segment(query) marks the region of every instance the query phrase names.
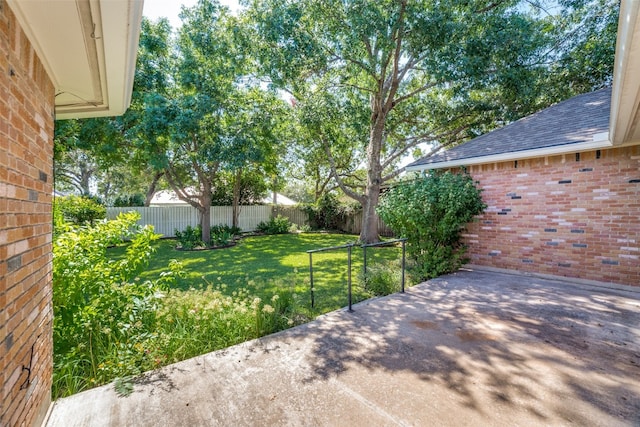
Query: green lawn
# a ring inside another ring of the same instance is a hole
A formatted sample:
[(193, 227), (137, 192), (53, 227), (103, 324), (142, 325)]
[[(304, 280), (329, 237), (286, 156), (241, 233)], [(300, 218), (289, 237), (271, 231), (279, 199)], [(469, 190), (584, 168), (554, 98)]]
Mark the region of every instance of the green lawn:
[[(341, 234), (319, 233), (294, 234), (245, 237), (234, 247), (222, 249), (197, 251), (179, 251), (175, 249), (175, 241), (167, 239), (155, 243), (156, 249), (146, 270), (139, 276), (143, 279), (153, 279), (166, 270), (171, 259), (177, 259), (183, 264), (186, 276), (177, 283), (178, 288), (184, 289), (205, 287), (207, 283), (227, 285), (227, 292), (243, 287), (256, 296), (269, 297), (280, 289), (293, 287), (306, 305), (310, 305), (309, 282), (309, 257), (308, 250), (341, 245), (357, 240), (357, 236)], [(347, 249), (313, 254), (314, 281), (316, 308), (315, 313), (333, 310), (347, 305)], [(386, 264), (401, 257), (401, 251), (398, 247), (368, 248), (368, 266), (382, 262)], [(358, 300), (366, 298), (359, 284), (362, 267), (362, 249), (354, 246), (352, 254), (352, 279), (354, 286), (354, 298)], [(122, 252), (121, 247), (113, 250), (114, 256)]]

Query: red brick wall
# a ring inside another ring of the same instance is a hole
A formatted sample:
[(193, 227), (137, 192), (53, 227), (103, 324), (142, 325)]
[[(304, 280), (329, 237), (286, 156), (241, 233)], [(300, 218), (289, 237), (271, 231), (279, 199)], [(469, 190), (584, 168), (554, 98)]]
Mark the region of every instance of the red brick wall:
[(468, 227), (465, 237), (472, 264), (640, 286), (640, 182), (632, 182), (640, 179), (640, 146), (583, 153), (542, 158), (507, 162), (473, 166), (467, 169), (483, 189), (483, 198), (488, 207), (478, 221)]
[(51, 245), (52, 218), (51, 214), (54, 88), (46, 72), (6, 2), (0, 0), (0, 387), (0, 426), (39, 425), (49, 407), (52, 370)]

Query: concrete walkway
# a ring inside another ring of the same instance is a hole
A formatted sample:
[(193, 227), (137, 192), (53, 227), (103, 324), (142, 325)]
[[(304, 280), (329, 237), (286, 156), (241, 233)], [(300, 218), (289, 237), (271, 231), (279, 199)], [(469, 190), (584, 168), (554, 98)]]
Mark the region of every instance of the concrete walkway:
[(405, 426), (562, 426), (640, 426), (640, 288), (612, 288), (494, 272), (465, 270), (411, 288), (407, 292), (354, 305), (355, 312), (336, 311), (302, 326), (278, 334), (184, 361), (151, 373), (139, 380), (131, 397), (117, 397), (111, 384), (56, 401), (48, 421), (48, 427), (97, 426)]

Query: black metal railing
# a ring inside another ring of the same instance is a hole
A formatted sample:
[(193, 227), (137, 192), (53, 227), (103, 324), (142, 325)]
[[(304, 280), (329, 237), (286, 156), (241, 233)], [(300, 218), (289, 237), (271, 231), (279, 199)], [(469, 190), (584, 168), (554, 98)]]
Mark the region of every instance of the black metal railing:
[(367, 248), (394, 245), (400, 242), (402, 243), (402, 257), (401, 292), (405, 293), (405, 273), (406, 239), (395, 239), (376, 243), (360, 245), (353, 243), (349, 243), (344, 245), (315, 249), (306, 251), (309, 255), (309, 266), (310, 288), (311, 307), (315, 308), (315, 295), (313, 269), (313, 254), (316, 253), (343, 249), (347, 249), (347, 282), (348, 304), (348, 311), (352, 312), (352, 276), (351, 272), (352, 268), (352, 249), (358, 246), (362, 248), (363, 252), (363, 267), (364, 277), (366, 277), (367, 269)]

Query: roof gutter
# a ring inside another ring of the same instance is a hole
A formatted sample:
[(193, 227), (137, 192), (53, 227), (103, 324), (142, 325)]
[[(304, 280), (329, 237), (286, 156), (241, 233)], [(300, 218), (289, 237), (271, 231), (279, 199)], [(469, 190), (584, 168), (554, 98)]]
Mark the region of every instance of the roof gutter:
[(619, 145), (625, 143), (630, 136), (631, 129), (640, 101), (640, 81), (637, 77), (637, 73), (640, 68), (640, 2), (633, 0), (625, 0), (621, 1), (616, 46), (610, 121), (610, 132), (613, 145)]
[(459, 159), (443, 162), (409, 166), (405, 167), (407, 172), (428, 170), (443, 169), (455, 167), (511, 161), (524, 159), (566, 154), (610, 148), (612, 147), (608, 132), (593, 135), (593, 140), (585, 142), (573, 144), (567, 144), (542, 148), (482, 156)]

